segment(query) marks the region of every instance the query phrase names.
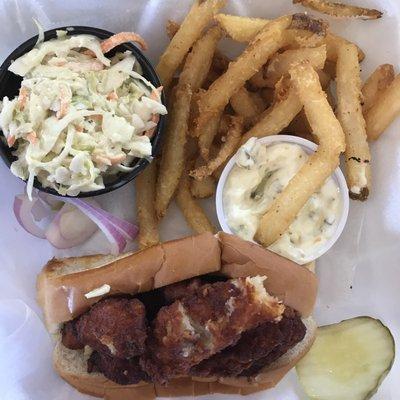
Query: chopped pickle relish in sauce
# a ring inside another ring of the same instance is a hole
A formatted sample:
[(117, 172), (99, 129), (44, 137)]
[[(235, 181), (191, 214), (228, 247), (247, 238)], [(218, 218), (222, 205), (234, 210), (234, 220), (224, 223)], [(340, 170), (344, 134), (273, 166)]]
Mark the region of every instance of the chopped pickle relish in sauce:
[[(262, 144), (253, 137), (240, 148), (235, 164), (228, 176), (223, 191), (223, 204), (226, 220), (232, 232), (247, 240), (253, 240), (257, 230), (262, 215), (266, 213), (279, 193), (286, 187), (290, 180), (306, 162), (309, 156), (300, 145), (286, 142), (281, 142), (274, 144)], [(294, 261), (300, 264), (306, 263), (312, 260), (318, 251), (335, 233), (342, 209), (339, 187), (332, 178), (328, 178), (320, 190), (312, 195), (282, 237), (270, 246), (270, 250)]]

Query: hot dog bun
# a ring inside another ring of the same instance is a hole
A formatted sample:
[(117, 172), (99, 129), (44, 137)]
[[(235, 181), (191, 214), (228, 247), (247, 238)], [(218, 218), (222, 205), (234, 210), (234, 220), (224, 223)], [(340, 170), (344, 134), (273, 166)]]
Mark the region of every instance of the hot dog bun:
[[(61, 377), (82, 392), (112, 400), (117, 400), (129, 398), (142, 399), (150, 399), (160, 396), (200, 395), (213, 393), (248, 394), (275, 386), (308, 350), (311, 346), (314, 339), (316, 326), (310, 316), (315, 302), (317, 291), (317, 280), (314, 274), (308, 270), (265, 249), (258, 245), (224, 233), (215, 234), (206, 233), (199, 235), (164, 243), (142, 251), (128, 254), (115, 258), (108, 256), (94, 256), (50, 261), (38, 277), (38, 300), (43, 308), (47, 326), (51, 333), (55, 334), (57, 342), (54, 352), (54, 366)], [(307, 333), (303, 340), (279, 359), (253, 377), (227, 378), (210, 378), (204, 379), (185, 377), (174, 380), (166, 387), (150, 383), (122, 386), (108, 380), (101, 373), (86, 373), (86, 358), (83, 350), (70, 350), (63, 346), (60, 341), (59, 328), (65, 322), (88, 310), (92, 304), (100, 300), (101, 296), (87, 299), (84, 294), (105, 284), (110, 285), (111, 291), (103, 296), (118, 293), (136, 293), (150, 290), (211, 272), (224, 274), (229, 277), (263, 275), (268, 276), (265, 282), (266, 290), (300, 313), (307, 328)]]

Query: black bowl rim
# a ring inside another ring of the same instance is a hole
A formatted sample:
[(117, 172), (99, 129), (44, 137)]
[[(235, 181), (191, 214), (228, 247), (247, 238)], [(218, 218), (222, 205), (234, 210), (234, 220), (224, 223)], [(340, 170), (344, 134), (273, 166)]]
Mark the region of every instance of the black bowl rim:
[[(132, 171), (126, 172), (121, 174), (118, 180), (109, 185), (105, 184), (105, 188), (99, 190), (87, 192), (81, 192), (76, 196), (62, 195), (52, 188), (42, 186), (36, 177), (33, 186), (39, 190), (56, 196), (65, 197), (92, 197), (111, 192), (125, 185), (131, 181), (149, 165), (151, 161), (142, 157), (133, 167)], [(70, 34), (89, 34), (97, 37), (101, 39), (105, 39), (115, 34), (114, 33), (103, 29), (85, 26), (66, 26), (55, 28), (44, 32), (45, 41), (56, 37), (56, 31), (65, 30)], [(117, 47), (131, 51), (142, 67), (145, 75), (149, 76), (149, 81), (156, 87), (162, 86), (160, 80), (155, 70), (150, 62), (144, 54), (132, 43), (128, 42)], [(35, 45), (39, 36), (37, 34), (17, 47), (5, 60), (0, 67), (0, 87), (7, 74), (12, 74), (8, 69), (12, 61), (31, 50)], [(166, 115), (161, 115), (152, 139), (152, 157), (156, 158), (160, 154), (162, 142), (162, 137), (165, 130), (166, 119)], [(0, 130), (0, 155), (9, 169), (12, 162), (11, 150), (1, 139), (5, 134)], [(161, 95), (161, 100), (164, 105), (166, 104), (165, 95), (163, 91)]]

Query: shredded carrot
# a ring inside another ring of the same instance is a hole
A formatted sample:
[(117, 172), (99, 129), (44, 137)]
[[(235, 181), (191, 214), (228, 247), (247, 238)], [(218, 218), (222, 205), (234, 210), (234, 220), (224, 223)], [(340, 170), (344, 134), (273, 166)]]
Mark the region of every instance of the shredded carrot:
[(7, 137), (7, 143), (9, 147), (12, 147), (15, 143), (16, 139), (14, 135), (11, 135)]
[[(160, 97), (163, 89), (163, 86), (159, 86), (159, 87), (152, 91), (149, 97), (153, 100), (160, 101)], [(153, 136), (156, 128), (156, 126), (152, 128), (146, 131), (145, 131), (144, 135), (149, 137), (150, 139)], [(156, 124), (158, 124), (160, 118), (159, 114), (152, 114), (151, 121), (155, 123)]]
[(116, 156), (112, 157), (108, 157), (111, 163), (111, 165), (114, 165), (119, 164), (126, 159), (126, 155), (124, 154), (123, 154)]
[(119, 45), (130, 41), (138, 43), (142, 50), (148, 50), (148, 45), (141, 36), (135, 33), (131, 32), (121, 32), (110, 37), (101, 42), (101, 48), (103, 53), (107, 53), (114, 48)]
[(20, 109), (21, 110), (23, 110), (25, 107), (29, 94), (29, 90), (24, 86), (23, 85), (20, 89), (20, 90), (17, 102)]
[(100, 61), (96, 60), (91, 60), (87, 62), (69, 62), (65, 64), (65, 67), (69, 68), (71, 70), (76, 72), (95, 71), (100, 71), (104, 69), (104, 66)]
[(58, 120), (64, 117), (68, 112), (70, 102), (71, 98), (70, 93), (66, 90), (64, 86), (63, 85), (60, 89), (60, 109), (56, 112), (56, 116)]
[(110, 92), (107, 96), (107, 98), (106, 96), (107, 100), (117, 100), (118, 98), (118, 96), (116, 92), (114, 91), (112, 92)]
[(107, 157), (99, 155), (94, 155), (93, 158), (94, 161), (99, 164), (102, 164), (110, 166), (112, 165), (110, 160)]
[[(150, 138), (154, 135), (155, 130), (157, 126), (156, 126), (152, 128), (146, 131), (145, 131), (144, 135)], [(151, 121), (157, 124), (158, 124), (159, 120), (159, 114), (153, 114), (151, 118)]]
[(150, 97), (153, 101), (154, 100), (160, 101), (160, 97), (163, 89), (163, 86), (158, 86), (154, 91), (153, 89), (150, 95)]
[(27, 140), (32, 144), (38, 143), (36, 142), (38, 141), (36, 132), (33, 131), (31, 132), (27, 135)]

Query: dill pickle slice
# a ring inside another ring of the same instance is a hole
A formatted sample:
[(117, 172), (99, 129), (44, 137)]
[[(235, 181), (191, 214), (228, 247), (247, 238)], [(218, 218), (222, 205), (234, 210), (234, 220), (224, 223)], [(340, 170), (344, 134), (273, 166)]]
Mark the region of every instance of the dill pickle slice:
[(309, 398), (317, 400), (362, 400), (369, 399), (377, 390), (392, 366), (395, 354), (395, 345), (393, 337), (389, 329), (379, 320), (365, 316), (342, 321), (339, 323), (318, 328), (315, 342), (310, 350), (302, 360), (297, 364), (296, 369), (300, 382)]

